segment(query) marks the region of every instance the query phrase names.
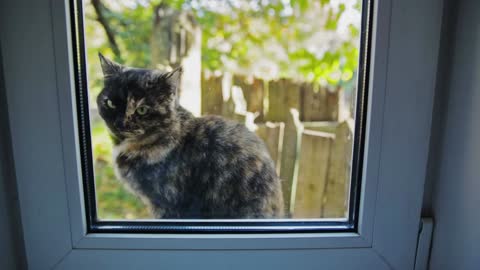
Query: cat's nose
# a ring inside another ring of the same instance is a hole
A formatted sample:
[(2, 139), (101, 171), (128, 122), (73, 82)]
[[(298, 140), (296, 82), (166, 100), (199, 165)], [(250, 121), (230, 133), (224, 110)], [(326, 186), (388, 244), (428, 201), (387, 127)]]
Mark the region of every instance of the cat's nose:
[(126, 113), (124, 118), (123, 121), (124, 125), (125, 125), (131, 121), (133, 117), (133, 114)]
[(127, 115), (129, 116), (125, 116), (125, 117), (122, 124), (123, 124), (123, 127), (127, 129), (131, 128), (133, 125), (133, 116), (131, 115)]
[(127, 111), (125, 114), (124, 121), (131, 121), (133, 116), (135, 112), (136, 111)]

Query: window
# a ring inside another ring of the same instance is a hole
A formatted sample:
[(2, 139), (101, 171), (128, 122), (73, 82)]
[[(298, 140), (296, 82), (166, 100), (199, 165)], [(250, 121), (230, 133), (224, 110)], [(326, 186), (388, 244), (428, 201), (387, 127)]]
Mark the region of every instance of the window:
[[(83, 158), (80, 139), (92, 137), (82, 135), (82, 129), (77, 112), (82, 110), (76, 94), (79, 76), (76, 67), (80, 67), (81, 54), (77, 54), (76, 45), (84, 43), (72, 42), (72, 37), (84, 37), (72, 30), (78, 29), (71, 23), (76, 19), (70, 1), (35, 1), (27, 9), (22, 1), (4, 1), (0, 3), (0, 29), (2, 58), (15, 172), (15, 181), (17, 186), (25, 248), (29, 267), (45, 269), (140, 269), (160, 265), (167, 268), (186, 269), (196, 268), (223, 269), (233, 266), (233, 270), (275, 265), (277, 269), (308, 268), (343, 269), (413, 269), (419, 226), (419, 220), (430, 133), (431, 106), (433, 98), (441, 21), (442, 7), (437, 1), (422, 2), (407, 0), (394, 2), (386, 0), (371, 2), (371, 41), (368, 70), (368, 94), (365, 99), (364, 149), (362, 162), (358, 212), (354, 229), (338, 230), (336, 223), (330, 231), (324, 219), (302, 221), (295, 219), (278, 220), (230, 221), (228, 229), (219, 230), (211, 224), (217, 220), (202, 219), (199, 224), (183, 218), (176, 229), (165, 225), (169, 220), (114, 220), (110, 223), (96, 224), (104, 226), (103, 230), (91, 226), (86, 214), (89, 210), (85, 200)], [(320, 222), (309, 229), (304, 222)], [(87, 67), (98, 62), (87, 61)], [(107, 58), (112, 56), (105, 52)]]
[(74, 18), (78, 115), (86, 207), (90, 231), (130, 231), (145, 228), (156, 231), (238, 231), (282, 231), (355, 231), (358, 217), (365, 120), (370, 18), (370, 1), (353, 0), (316, 2), (302, 1), (163, 1), (75, 1), (72, 11)]

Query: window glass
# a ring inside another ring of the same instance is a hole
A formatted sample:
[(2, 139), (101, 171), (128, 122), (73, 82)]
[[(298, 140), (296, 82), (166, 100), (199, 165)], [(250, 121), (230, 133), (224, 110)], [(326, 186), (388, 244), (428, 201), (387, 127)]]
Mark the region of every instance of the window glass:
[(206, 222), (214, 220), (268, 220), (270, 226), (301, 221), (318, 222), (313, 224), (354, 224), (357, 207), (363, 137), (366, 57), (368, 50), (368, 1), (352, 0), (163, 0), (86, 0), (73, 3), (77, 81), (77, 95), (83, 171), (88, 215), (92, 224), (122, 220), (140, 220)]

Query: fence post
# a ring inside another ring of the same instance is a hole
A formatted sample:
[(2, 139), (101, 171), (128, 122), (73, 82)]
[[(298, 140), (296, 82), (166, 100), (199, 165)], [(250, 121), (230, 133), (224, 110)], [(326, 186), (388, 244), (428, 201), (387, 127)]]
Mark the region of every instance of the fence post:
[(207, 114), (216, 115), (221, 115), (223, 108), (222, 82), (222, 76), (211, 76), (207, 77), (205, 73), (202, 74), (201, 89), (201, 111), (202, 115), (209, 115)]
[(276, 123), (268, 122), (264, 124), (256, 124), (257, 128), (256, 133), (265, 143), (272, 159), (274, 162), (276, 169), (278, 175), (280, 173), (281, 165), (282, 148), (284, 136), (284, 127), (285, 127), (284, 123)]
[(294, 179), (297, 179), (292, 192), (292, 199), (293, 217), (300, 218), (317, 218), (321, 216), (322, 212), (322, 204), (325, 186), (329, 169), (329, 161), (330, 151), (334, 134), (318, 131), (304, 129), (301, 135), (301, 150), (297, 158), (298, 162), (296, 167)]
[(353, 120), (349, 119), (339, 124), (336, 129), (335, 134), (335, 139), (332, 146), (330, 157), (330, 162), (329, 171), (324, 192), (325, 196), (322, 207), (322, 217), (334, 218), (335, 217), (345, 217), (347, 213), (348, 198), (349, 193), (351, 169), (353, 134)]
[(289, 110), (292, 109), (300, 110), (300, 99), (301, 89), (300, 84), (292, 81), (288, 79), (280, 79), (273, 81), (269, 82), (267, 94), (268, 104), (267, 112), (265, 116), (265, 121), (280, 122), (286, 122), (290, 115)]
[(341, 109), (342, 104), (340, 104), (341, 100), (340, 95), (342, 90), (330, 91), (325, 88), (316, 89), (317, 86), (310, 83), (304, 83), (302, 86), (302, 102), (301, 106), (302, 110), (301, 119), (303, 121), (338, 121), (339, 110)]
[(282, 180), (282, 187), (284, 195), (285, 209), (286, 213), (291, 214), (293, 209), (292, 204), (294, 201), (296, 182), (295, 177), (295, 164), (297, 160), (300, 144), (300, 135), (303, 128), (299, 119), (299, 112), (295, 109), (290, 109), (289, 117), (286, 120), (285, 124), (281, 158), (280, 173), (280, 177)]

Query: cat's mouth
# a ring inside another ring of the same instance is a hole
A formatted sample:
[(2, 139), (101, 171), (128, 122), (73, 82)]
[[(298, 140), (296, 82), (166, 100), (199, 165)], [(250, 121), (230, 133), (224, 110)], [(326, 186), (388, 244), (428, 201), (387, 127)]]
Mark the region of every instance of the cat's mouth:
[(143, 135), (146, 133), (145, 129), (141, 127), (138, 125), (131, 123), (123, 123), (120, 121), (116, 121), (113, 126), (116, 132), (120, 134), (122, 136), (126, 138), (135, 138)]
[(121, 134), (127, 138), (133, 138), (144, 135), (145, 133), (146, 132), (142, 129), (138, 129), (136, 130), (122, 131)]
[(140, 128), (136, 129), (126, 129), (118, 128), (117, 126), (113, 125), (114, 126), (107, 125), (109, 130), (111, 134), (115, 135), (117, 137), (125, 139), (129, 138), (130, 139), (131, 139), (137, 138), (146, 134), (145, 130)]

